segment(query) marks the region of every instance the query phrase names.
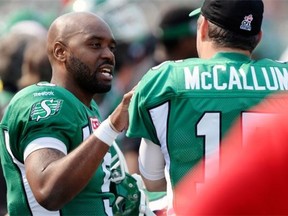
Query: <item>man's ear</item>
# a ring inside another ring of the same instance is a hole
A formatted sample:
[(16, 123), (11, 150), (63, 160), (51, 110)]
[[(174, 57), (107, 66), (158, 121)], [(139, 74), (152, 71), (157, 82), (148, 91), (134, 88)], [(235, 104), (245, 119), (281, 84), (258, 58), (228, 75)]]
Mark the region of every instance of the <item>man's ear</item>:
[(201, 23), (200, 21), (199, 31), (201, 35), (201, 39), (202, 41), (207, 40), (208, 34), (208, 21), (203, 15), (202, 19)]
[(66, 60), (67, 56), (67, 51), (66, 47), (63, 43), (59, 42), (56, 42), (53, 48), (53, 54), (55, 58), (56, 59), (63, 62)]

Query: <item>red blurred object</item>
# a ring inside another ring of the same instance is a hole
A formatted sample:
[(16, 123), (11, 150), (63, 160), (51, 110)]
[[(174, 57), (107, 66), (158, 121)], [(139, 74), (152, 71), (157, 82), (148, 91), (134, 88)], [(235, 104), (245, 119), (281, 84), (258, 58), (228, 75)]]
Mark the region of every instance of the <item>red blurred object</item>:
[(71, 4), (71, 2), (75, 1), (73, 0), (60, 0), (62, 1), (62, 5), (66, 6), (65, 5)]
[(196, 179), (192, 172), (188, 174), (178, 186), (175, 194), (177, 202), (175, 205), (176, 213), (180, 215), (280, 215), (288, 215), (288, 201), (287, 197), (288, 191), (288, 112), (288, 99), (287, 95), (277, 96), (266, 99), (264, 103), (252, 109), (251, 112), (272, 113), (272, 117), (267, 119), (262, 119), (253, 125), (256, 129), (245, 138), (245, 148), (238, 149), (243, 143), (241, 121), (240, 119), (226, 139), (222, 142), (221, 159), (221, 168), (220, 173), (208, 181), (204, 183), (203, 188), (196, 193), (189, 185)]

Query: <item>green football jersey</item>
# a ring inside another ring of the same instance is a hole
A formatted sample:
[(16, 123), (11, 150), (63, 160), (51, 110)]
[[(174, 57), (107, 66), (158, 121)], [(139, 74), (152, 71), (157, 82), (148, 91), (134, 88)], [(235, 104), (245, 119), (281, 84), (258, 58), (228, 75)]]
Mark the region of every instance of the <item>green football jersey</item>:
[[(181, 179), (201, 158), (205, 157), (205, 165), (198, 182), (190, 185), (196, 188), (206, 177), (205, 168), (219, 169), (219, 161), (221, 157), (220, 142), (236, 120), (243, 117), (250, 108), (258, 104), (270, 94), (288, 90), (288, 65), (267, 59), (259, 60), (252, 60), (245, 55), (234, 53), (218, 53), (213, 58), (206, 60), (197, 58), (175, 61), (167, 61), (149, 70), (139, 83), (131, 101), (129, 109), (129, 126), (126, 136), (131, 137), (143, 137), (161, 146), (161, 150), (164, 155), (166, 166), (173, 188)], [(212, 163), (209, 162), (209, 155), (219, 155), (218, 159)]]
[[(110, 182), (110, 175), (111, 153), (106, 154), (101, 164), (88, 184), (83, 190), (59, 211), (49, 211), (40, 206), (35, 199), (27, 181), (25, 173), (24, 159), (25, 151), (30, 148), (34, 149), (46, 147), (54, 148), (58, 149), (67, 154), (72, 151), (98, 127), (101, 121), (98, 108), (94, 100), (89, 108), (82, 103), (71, 93), (64, 88), (47, 83), (39, 83), (24, 89), (17, 93), (11, 101), (3, 118), (1, 124), (1, 134), (0, 153), (2, 165), (7, 185), (7, 199), (9, 215), (105, 215), (112, 215), (111, 202), (115, 196), (109, 192)], [(33, 145), (29, 143), (34, 141)]]

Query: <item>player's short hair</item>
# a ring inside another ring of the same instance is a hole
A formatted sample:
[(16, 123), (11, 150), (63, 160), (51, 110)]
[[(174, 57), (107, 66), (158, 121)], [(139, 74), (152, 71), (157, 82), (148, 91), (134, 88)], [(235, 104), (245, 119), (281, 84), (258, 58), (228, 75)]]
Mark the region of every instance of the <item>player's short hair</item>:
[(247, 50), (251, 52), (255, 49), (259, 41), (259, 35), (245, 36), (238, 34), (226, 29), (220, 27), (208, 21), (208, 35), (210, 39), (214, 41), (216, 46), (223, 47), (235, 48), (243, 50)]

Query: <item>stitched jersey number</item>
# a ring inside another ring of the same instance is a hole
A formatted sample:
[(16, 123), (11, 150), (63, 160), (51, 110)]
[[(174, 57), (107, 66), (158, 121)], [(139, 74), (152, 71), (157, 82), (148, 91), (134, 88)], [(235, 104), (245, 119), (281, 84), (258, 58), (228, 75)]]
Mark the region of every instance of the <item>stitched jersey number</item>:
[[(208, 177), (218, 172), (219, 168), (219, 161), (220, 139), (220, 112), (213, 112), (209, 113), (205, 113), (200, 120), (197, 125), (197, 136), (203, 136), (204, 140), (204, 180), (210, 178)], [(201, 186), (204, 182), (200, 183), (196, 183), (196, 191)]]
[[(202, 116), (197, 125), (197, 129), (196, 135), (199, 136), (204, 137), (204, 181), (215, 174), (217, 174), (219, 170), (220, 143), (220, 139), (221, 117), (220, 112), (207, 112)], [(261, 121), (271, 118), (274, 115), (270, 113), (263, 113), (243, 112), (241, 115), (242, 134), (243, 146), (245, 145), (245, 141), (248, 133), (252, 133), (258, 128), (256, 127), (261, 127)], [(204, 183), (197, 183), (196, 190)]]

